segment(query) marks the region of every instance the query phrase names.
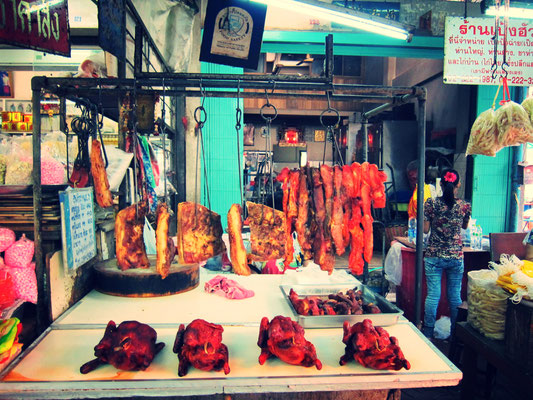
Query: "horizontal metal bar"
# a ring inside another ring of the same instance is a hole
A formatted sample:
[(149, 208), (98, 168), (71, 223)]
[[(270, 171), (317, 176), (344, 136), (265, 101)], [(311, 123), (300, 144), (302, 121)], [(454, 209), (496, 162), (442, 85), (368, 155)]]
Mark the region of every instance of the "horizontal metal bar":
[[(423, 95), (424, 91), (422, 87), (393, 87), (374, 85), (336, 84), (299, 81), (294, 82), (286, 81), (276, 83), (275, 89), (272, 83), (259, 79), (249, 80), (249, 75), (236, 75), (239, 79), (230, 80), (220, 79), (216, 76), (217, 79), (197, 79), (198, 78), (184, 79), (170, 78), (164, 80), (165, 87), (178, 88), (188, 88), (195, 87), (207, 89), (211, 87), (213, 88), (244, 89), (289, 90), (294, 91), (317, 91), (348, 92), (351, 94), (370, 94), (377, 95), (381, 94), (391, 97), (399, 95), (411, 94), (417, 96)], [(121, 79), (111, 78), (101, 81), (96, 79), (86, 78), (45, 78), (45, 86), (50, 87), (55, 85), (63, 87), (91, 87), (96, 88), (101, 84), (108, 86), (119, 86), (133, 88), (136, 84), (137, 88), (145, 86), (156, 87), (162, 87), (163, 83), (163, 79)], [(154, 89), (155, 92), (161, 89)], [(241, 78), (246, 79), (241, 81)], [(191, 74), (195, 76), (198, 74)]]
[(417, 98), (417, 96), (412, 94), (408, 94), (401, 97), (397, 97), (393, 101), (389, 103), (383, 104), (373, 109), (366, 112), (362, 113), (362, 118), (367, 120), (371, 117), (380, 113), (396, 106), (404, 104), (408, 102)]
[(295, 75), (290, 75), (282, 74), (278, 75), (264, 74), (249, 74), (245, 75), (239, 74), (216, 74), (194, 73), (164, 73), (160, 72), (152, 73), (143, 72), (143, 73), (138, 74), (137, 78), (140, 79), (195, 79), (205, 81), (212, 79), (215, 80), (253, 81), (282, 82), (295, 82), (293, 81), (302, 82), (330, 83), (330, 79), (323, 77), (315, 77)]

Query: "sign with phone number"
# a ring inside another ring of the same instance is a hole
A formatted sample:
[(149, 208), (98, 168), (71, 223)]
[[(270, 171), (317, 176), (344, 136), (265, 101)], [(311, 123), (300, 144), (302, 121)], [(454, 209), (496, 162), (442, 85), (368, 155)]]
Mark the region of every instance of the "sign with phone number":
[[(454, 84), (487, 85), (497, 85), (501, 76), (505, 72), (501, 69), (504, 58), (504, 36), (505, 28), (503, 19), (499, 20), (498, 31), (497, 56), (497, 65), (495, 77), (493, 78), (495, 22), (495, 17), (477, 18), (447, 17), (445, 26), (444, 63), (444, 83)], [(507, 29), (507, 44), (506, 61), (508, 65), (503, 67), (507, 72), (508, 86), (528, 86), (533, 85), (533, 20), (525, 20), (510, 18)]]

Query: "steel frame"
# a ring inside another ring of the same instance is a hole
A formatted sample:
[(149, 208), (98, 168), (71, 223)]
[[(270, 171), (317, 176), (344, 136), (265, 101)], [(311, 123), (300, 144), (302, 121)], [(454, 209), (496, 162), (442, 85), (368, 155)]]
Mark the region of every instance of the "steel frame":
[[(381, 105), (362, 114), (364, 153), (366, 162), (368, 147), (367, 126), (369, 118), (395, 106), (416, 100), (418, 101), (418, 168), (416, 270), (415, 295), (416, 325), (420, 327), (422, 298), (423, 226), (423, 192), (425, 176), (426, 116), (425, 102), (427, 93), (425, 87), (394, 87), (375, 85), (333, 84), (333, 48), (332, 35), (327, 35), (326, 45), (325, 77), (304, 77), (288, 75), (259, 75), (180, 73), (144, 73), (140, 71), (139, 54), (135, 58), (136, 79), (101, 79), (36, 77), (32, 78), (33, 126), (33, 187), (34, 203), (36, 272), (42, 276), (44, 270), (41, 243), (41, 219), (42, 211), (40, 200), (42, 191), (40, 166), (41, 158), (40, 150), (41, 136), (40, 93), (44, 89), (61, 96), (85, 96), (98, 95), (105, 96), (121, 94), (135, 89), (136, 93), (162, 93), (164, 84), (167, 96), (188, 97), (235, 97), (235, 90), (239, 88), (241, 97), (264, 98), (267, 92), (269, 98), (295, 97), (327, 100), (328, 94), (332, 101), (358, 101), (364, 103), (372, 103), (381, 102)], [(367, 265), (364, 274), (365, 280), (368, 273)], [(137, 41), (136, 52), (141, 41)], [(219, 91), (214, 89), (229, 89), (226, 91)]]

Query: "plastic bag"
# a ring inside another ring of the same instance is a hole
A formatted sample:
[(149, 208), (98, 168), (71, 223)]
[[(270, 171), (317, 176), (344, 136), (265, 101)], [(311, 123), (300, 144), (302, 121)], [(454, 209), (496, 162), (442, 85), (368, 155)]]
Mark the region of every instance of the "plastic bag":
[(29, 268), (6, 268), (6, 269), (12, 277), (13, 281), (14, 290), (17, 298), (36, 304), (37, 302), (37, 284), (35, 270), (35, 263), (31, 263)]
[(5, 178), (5, 185), (28, 185), (32, 183), (32, 154), (31, 137), (21, 136), (12, 139), (11, 151), (7, 159)]
[(386, 256), (384, 264), (385, 272), (385, 278), (390, 282), (397, 286), (401, 285), (402, 277), (402, 269), (401, 250), (403, 246), (400, 242), (394, 242), (391, 246)]
[(434, 329), (434, 338), (443, 340), (448, 338), (450, 336), (451, 328), (451, 322), (450, 318), (445, 316), (436, 321)]
[(13, 281), (11, 276), (6, 268), (0, 268), (0, 311), (11, 306), (15, 302), (16, 298), (16, 294), (14, 288)]
[(472, 155), (477, 154), (489, 156), (495, 156), (496, 154), (502, 147), (499, 142), (496, 120), (496, 114), (492, 108), (485, 111), (478, 116), (472, 126), (469, 140), (466, 152), (466, 155)]
[(498, 140), (501, 146), (514, 146), (519, 144), (533, 141), (533, 127), (530, 121), (529, 115), (521, 105), (512, 101), (508, 101), (495, 112), (496, 118), (496, 122), (498, 129)]
[(11, 150), (11, 141), (9, 137), (0, 134), (0, 185), (3, 185), (5, 182), (5, 176), (7, 164), (8, 156)]
[(471, 326), (487, 337), (492, 339), (503, 340), (505, 328), (505, 317), (507, 306), (507, 300), (510, 296), (500, 287), (496, 283), (498, 275), (496, 271), (492, 270), (477, 270), (468, 272), (467, 303), (468, 301), (468, 316), (467, 320)]
[(530, 121), (533, 125), (533, 97), (528, 97), (530, 98), (526, 98), (521, 104), (522, 106), (528, 114), (530, 119)]

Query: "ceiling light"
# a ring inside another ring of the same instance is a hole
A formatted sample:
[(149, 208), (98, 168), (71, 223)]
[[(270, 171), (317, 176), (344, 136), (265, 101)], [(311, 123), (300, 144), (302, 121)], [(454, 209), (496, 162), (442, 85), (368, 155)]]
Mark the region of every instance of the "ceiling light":
[(399, 39), (410, 40), (412, 36), (407, 28), (402, 24), (395, 21), (389, 20), (331, 4), (315, 0), (250, 0), (252, 1), (285, 9), (294, 12), (309, 14), (314, 17), (323, 18), (336, 23), (379, 34)]

